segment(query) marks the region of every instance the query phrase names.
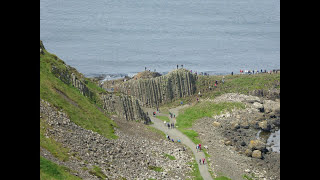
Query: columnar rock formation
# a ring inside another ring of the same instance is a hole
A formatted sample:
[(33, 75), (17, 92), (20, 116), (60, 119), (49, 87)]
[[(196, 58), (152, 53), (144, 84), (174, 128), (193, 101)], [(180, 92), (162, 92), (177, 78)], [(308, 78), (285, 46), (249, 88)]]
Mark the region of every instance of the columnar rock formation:
[(151, 122), (150, 118), (147, 116), (141, 108), (139, 103), (138, 100), (132, 97), (126, 95), (122, 95), (118, 96), (113, 94), (104, 94), (100, 96), (103, 102), (103, 108), (109, 112), (114, 112), (122, 118), (124, 119), (133, 121), (138, 120), (143, 120), (145, 124), (147, 124)]
[(165, 103), (170, 102), (174, 99), (180, 98), (192, 95), (195, 93), (196, 86), (195, 84), (197, 76), (184, 69), (180, 69), (171, 72), (166, 75), (154, 78), (148, 79), (130, 80), (119, 85), (118, 90), (123, 93), (136, 97), (141, 102), (142, 106), (149, 107), (157, 107), (161, 104)]

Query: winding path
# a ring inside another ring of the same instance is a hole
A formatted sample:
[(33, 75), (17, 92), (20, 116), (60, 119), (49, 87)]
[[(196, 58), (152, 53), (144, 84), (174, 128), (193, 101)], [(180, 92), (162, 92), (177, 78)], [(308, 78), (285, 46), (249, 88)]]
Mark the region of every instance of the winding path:
[[(199, 169), (200, 173), (204, 180), (213, 180), (208, 170), (207, 164), (207, 160), (206, 158), (205, 165), (201, 164), (199, 164), (199, 159), (201, 159), (205, 158), (205, 154), (201, 151), (202, 152), (197, 152), (196, 148), (196, 144), (195, 144), (185, 135), (178, 130), (174, 128), (175, 129), (168, 129), (168, 127), (164, 125), (163, 121), (157, 118), (152, 116), (152, 112), (155, 111), (154, 109), (146, 108), (151, 119), (154, 124), (150, 125), (153, 127), (160, 130), (166, 134), (167, 134), (176, 141), (180, 139), (182, 143), (189, 147), (192, 151), (195, 157), (195, 159), (198, 164)], [(179, 106), (176, 108), (170, 109), (169, 111), (176, 115), (177, 118), (180, 109), (190, 106), (188, 105), (182, 105), (184, 106)], [(168, 118), (172, 121), (170, 122), (176, 123), (176, 122), (175, 118)]]

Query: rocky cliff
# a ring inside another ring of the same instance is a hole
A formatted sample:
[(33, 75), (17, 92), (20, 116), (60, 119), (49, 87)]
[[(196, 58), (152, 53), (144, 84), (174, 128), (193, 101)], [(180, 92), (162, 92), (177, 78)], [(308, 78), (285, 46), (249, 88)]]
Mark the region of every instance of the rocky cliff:
[(196, 86), (195, 84), (197, 76), (184, 69), (178, 69), (180, 70), (175, 70), (166, 75), (154, 78), (146, 79), (137, 79), (139, 80), (132, 79), (128, 81), (123, 83), (117, 87), (117, 90), (125, 94), (130, 95), (136, 97), (140, 101), (142, 106), (149, 107), (153, 107), (155, 108), (162, 104), (170, 102), (175, 99), (176, 99), (192, 95), (195, 93)]
[(134, 121), (139, 120), (143, 120), (145, 124), (149, 124), (151, 121), (150, 119), (144, 112), (141, 108), (139, 103), (137, 99), (134, 98), (127, 95), (120, 95), (118, 96), (114, 94), (103, 94), (102, 93), (101, 98), (103, 102), (103, 107), (106, 111), (110, 112), (114, 112), (122, 118), (127, 120)]

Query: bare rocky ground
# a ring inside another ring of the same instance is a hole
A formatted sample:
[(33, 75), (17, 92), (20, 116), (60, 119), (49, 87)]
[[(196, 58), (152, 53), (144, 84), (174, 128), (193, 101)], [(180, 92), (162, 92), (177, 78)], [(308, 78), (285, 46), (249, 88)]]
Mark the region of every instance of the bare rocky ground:
[[(192, 170), (191, 164), (187, 164), (194, 159), (190, 150), (183, 151), (182, 145), (168, 141), (161, 135), (151, 130), (141, 123), (123, 121), (114, 116), (114, 119), (119, 127), (115, 131), (119, 139), (110, 140), (94, 132), (82, 128), (71, 122), (65, 113), (58, 110), (45, 101), (40, 100), (40, 118), (43, 118), (49, 126), (46, 136), (52, 138), (61, 143), (66, 147), (70, 149), (70, 157), (68, 161), (64, 162), (60, 161), (45, 149), (40, 148), (40, 155), (60, 165), (63, 165), (71, 169), (71, 173), (85, 179), (97, 179), (99, 178), (88, 172), (95, 166), (99, 166), (107, 177), (106, 179), (183, 179), (192, 178), (188, 175)], [(177, 160), (171, 160), (164, 154), (174, 156)], [(160, 172), (152, 169), (152, 167), (161, 167)]]
[(243, 176), (246, 175), (255, 179), (266, 179), (271, 180), (280, 179), (280, 152), (272, 152), (272, 151), (267, 143), (267, 138), (264, 138), (257, 136), (259, 131), (263, 134), (269, 134), (279, 129), (280, 127), (280, 100), (273, 101), (271, 100), (267, 100), (254, 96), (249, 96), (233, 93), (225, 94), (215, 99), (214, 102), (241, 102), (246, 105), (246, 109), (239, 110), (235, 110), (229, 113), (224, 113), (220, 115), (208, 118), (203, 118), (199, 120), (193, 125), (192, 129), (199, 133), (199, 138), (206, 147), (209, 155), (211, 156), (209, 160), (211, 170), (217, 175), (223, 175), (229, 177), (233, 180), (244, 180)]

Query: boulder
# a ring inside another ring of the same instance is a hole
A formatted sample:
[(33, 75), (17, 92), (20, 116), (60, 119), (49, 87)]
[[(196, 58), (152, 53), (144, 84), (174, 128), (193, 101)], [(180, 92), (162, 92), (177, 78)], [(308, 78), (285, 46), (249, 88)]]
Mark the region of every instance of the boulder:
[(262, 158), (262, 154), (260, 150), (254, 150), (252, 153), (252, 157), (255, 158), (261, 159)]
[(213, 121), (213, 126), (216, 127), (220, 127), (221, 125), (222, 124), (216, 121), (214, 123)]
[(259, 140), (251, 140), (249, 145), (248, 146), (249, 149), (254, 150), (262, 150), (266, 148), (266, 144), (263, 142)]
[(263, 121), (258, 123), (259, 127), (260, 128), (265, 131), (270, 131), (271, 129), (271, 125), (267, 122), (269, 121), (265, 120)]
[(252, 153), (251, 149), (246, 149), (244, 153), (244, 154), (249, 157), (253, 154)]

